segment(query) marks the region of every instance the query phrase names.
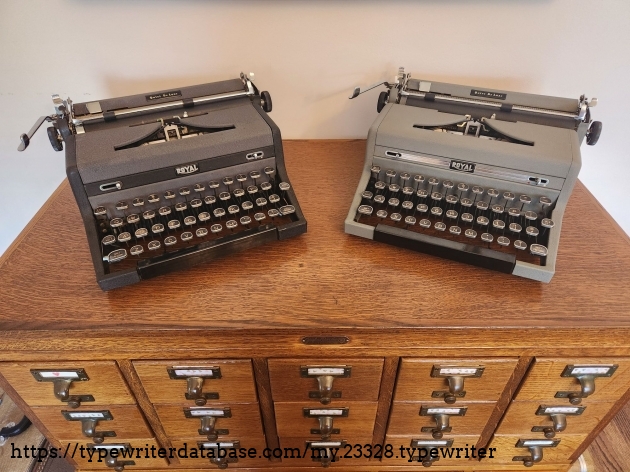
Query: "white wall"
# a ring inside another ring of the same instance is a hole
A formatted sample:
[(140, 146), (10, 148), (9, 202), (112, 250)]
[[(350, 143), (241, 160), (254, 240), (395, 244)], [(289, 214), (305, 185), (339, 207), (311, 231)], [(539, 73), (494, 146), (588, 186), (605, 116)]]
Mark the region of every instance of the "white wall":
[(258, 86), (271, 92), (274, 103), (273, 119), (279, 124), (285, 138), (331, 138), (364, 137), (375, 116), (376, 90), (353, 101), (346, 100), (353, 86), (393, 77), (400, 64), (417, 77), (488, 87), (577, 98), (582, 93), (599, 98), (600, 104), (592, 113), (605, 124), (600, 143), (594, 147), (582, 146), (583, 166), (580, 177), (624, 229), (630, 234), (629, 190), (630, 166), (630, 2), (623, 0), (381, 0), (213, 0), (101, 0), (2, 0), (0, 4), (0, 254), (5, 249), (65, 176), (63, 153), (53, 153), (42, 130), (26, 153), (16, 153), (20, 133), (27, 131), (38, 116), (52, 113), (51, 92), (80, 101), (132, 94), (235, 77), (241, 71), (255, 71)]

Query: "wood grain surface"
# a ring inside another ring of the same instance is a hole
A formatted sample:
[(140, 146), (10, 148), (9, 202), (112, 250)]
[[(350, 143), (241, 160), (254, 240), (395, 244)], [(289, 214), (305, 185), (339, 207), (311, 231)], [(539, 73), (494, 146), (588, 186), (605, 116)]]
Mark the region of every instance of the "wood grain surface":
[[(494, 460), (488, 458), (488, 463), (512, 463), (513, 456), (525, 456), (529, 455), (529, 449), (521, 447), (514, 447), (520, 439), (544, 439), (537, 436), (509, 435), (495, 435), (489, 447), (496, 448)], [(568, 458), (572, 453), (585, 439), (587, 435), (564, 435), (556, 447), (547, 447), (543, 448), (543, 463), (560, 463), (565, 462), (569, 464)], [(522, 470), (528, 470), (524, 466)]]
[[(230, 436), (229, 440), (239, 440), (239, 448), (244, 448), (248, 453), (251, 448), (255, 449), (255, 457), (238, 458), (238, 462), (228, 464), (228, 470), (253, 467), (264, 467), (268, 470), (272, 470), (278, 464), (270, 462), (267, 458), (261, 457), (266, 446), (263, 437), (258, 437), (254, 438), (248, 437), (234, 437)], [(218, 470), (217, 466), (211, 463), (208, 457), (209, 451), (207, 450), (203, 451), (204, 457), (193, 457), (192, 448), (199, 448), (199, 442), (204, 442), (199, 439), (182, 439), (173, 441), (173, 446), (178, 457), (182, 467), (204, 467), (204, 470)], [(133, 471), (133, 468), (128, 469)]]
[[(379, 394), (377, 411), (372, 440), (372, 444), (383, 444), (389, 419), (394, 390), (400, 359), (397, 357), (388, 357), (384, 359), (383, 370), (383, 374), (381, 378), (381, 384)], [(372, 462), (376, 459), (371, 458)]]

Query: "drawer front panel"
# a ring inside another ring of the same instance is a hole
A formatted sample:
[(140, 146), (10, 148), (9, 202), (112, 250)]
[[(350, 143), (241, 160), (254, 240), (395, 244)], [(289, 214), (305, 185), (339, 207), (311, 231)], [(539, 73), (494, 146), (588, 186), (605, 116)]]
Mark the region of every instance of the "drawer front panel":
[(543, 400), (547, 402), (553, 401), (568, 404), (570, 400), (566, 398), (560, 399), (556, 398), (557, 392), (581, 392), (581, 382), (575, 377), (562, 377), (563, 373), (568, 366), (601, 366), (616, 365), (616, 369), (610, 377), (594, 377), (595, 392), (582, 400), (583, 405), (593, 402), (614, 402), (623, 396), (630, 386), (630, 359), (626, 358), (537, 358), (528, 373), (515, 399), (521, 401)]
[[(377, 401), (378, 397), (383, 366), (383, 358), (373, 359), (269, 359), (268, 363), (273, 397), (275, 401), (317, 401), (324, 387), (320, 387), (320, 382), (323, 386), (327, 380), (332, 382), (331, 403), (350, 401)], [(326, 375), (331, 379), (323, 379)]]
[(346, 436), (331, 439), (327, 444), (331, 444), (331, 448), (312, 448), (306, 445), (313, 442), (326, 444), (328, 441), (320, 441), (314, 438), (305, 437), (299, 438), (280, 438), (280, 445), (283, 455), (281, 463), (272, 463), (275, 468), (278, 464), (282, 467), (314, 467), (319, 470), (330, 459), (329, 467), (349, 467), (379, 463), (377, 459), (370, 460), (370, 456), (382, 450), (379, 446), (371, 446), (371, 436), (362, 436)]
[[(119, 404), (135, 404), (135, 399), (130, 392), (115, 362), (111, 361), (55, 361), (57, 362), (1, 363), (0, 372), (25, 402), (31, 406), (62, 406), (67, 405), (67, 401), (62, 401), (54, 395), (55, 380), (74, 379), (67, 387), (67, 394), (72, 397), (79, 397), (92, 396), (94, 401), (82, 400), (80, 408), (92, 408), (96, 405)], [(36, 374), (42, 381), (37, 381), (32, 372)]]
[(498, 429), (496, 434), (515, 435), (520, 435), (544, 437), (545, 431), (532, 432), (532, 428), (551, 428), (555, 425), (550, 415), (539, 415), (535, 414), (542, 408), (562, 407), (556, 411), (562, 412), (569, 408), (575, 410), (584, 409), (580, 415), (572, 415), (573, 411), (565, 415), (566, 427), (565, 431), (555, 433), (556, 438), (569, 434), (588, 434), (598, 425), (615, 403), (606, 403), (594, 402), (587, 405), (577, 406), (570, 405), (565, 402), (561, 403), (557, 401), (546, 404), (538, 402), (512, 402)]
[(320, 429), (320, 421), (315, 417), (304, 417), (304, 409), (320, 410), (324, 413), (329, 410), (336, 410), (347, 408), (347, 417), (332, 415), (333, 421), (333, 428), (340, 431), (332, 434), (334, 438), (355, 436), (356, 437), (371, 437), (373, 432), (377, 407), (377, 403), (369, 402), (349, 402), (337, 405), (322, 406), (321, 404), (312, 402), (279, 402), (274, 405), (276, 416), (277, 431), (280, 437), (305, 437), (320, 438), (321, 436), (311, 431)]
[[(146, 470), (165, 469), (168, 467), (167, 459), (158, 457), (159, 446), (154, 439), (138, 439), (131, 441), (120, 441), (128, 445), (134, 449), (133, 456), (124, 458), (119, 455), (117, 461), (133, 461), (135, 465), (124, 465), (124, 471), (132, 471), (136, 469)], [(114, 470), (106, 465), (106, 459), (102, 455), (99, 462), (99, 453), (97, 449), (91, 458), (86, 448), (92, 442), (78, 442), (60, 443), (64, 452), (68, 447), (68, 458), (75, 451), (73, 459), (81, 469)], [(155, 458), (152, 457), (152, 446), (155, 453)], [(80, 447), (85, 448), (82, 454)]]
[[(96, 409), (88, 409), (84, 407), (78, 410), (64, 409), (57, 407), (33, 407), (32, 409), (35, 414), (57, 440), (64, 441), (72, 440), (93, 441), (89, 437), (85, 436), (83, 432), (87, 427), (89, 432), (89, 420), (98, 420), (94, 429), (97, 433), (102, 433), (103, 443), (119, 442), (127, 439), (146, 438), (152, 436), (143, 416), (136, 406), (105, 405)], [(109, 436), (113, 432), (116, 436)], [(66, 416), (74, 419), (68, 420)]]
[(497, 401), (504, 389), (513, 372), (517, 362), (516, 358), (496, 359), (479, 358), (471, 359), (430, 359), (406, 358), (402, 360), (394, 398), (397, 401), (427, 401), (438, 400), (450, 392), (449, 376), (431, 377), (435, 367), (451, 368), (453, 373), (450, 377), (460, 376), (461, 372), (470, 372), (475, 368), (483, 367), (483, 372), (480, 377), (463, 376), (463, 394), (455, 394), (456, 402), (465, 401)]
[[(219, 452), (215, 449), (205, 449), (200, 452), (199, 440), (193, 439), (172, 440), (172, 447), (176, 448), (178, 457), (182, 467), (197, 467), (207, 469), (220, 469), (217, 459), (226, 454), (228, 470), (234, 468), (259, 467), (268, 467), (273, 464), (263, 456), (266, 445), (264, 439), (260, 438), (235, 437), (230, 436), (229, 438), (221, 439), (225, 444), (229, 444), (234, 441), (238, 441), (238, 449), (224, 448)], [(278, 463), (273, 463), (274, 467)]]
[[(470, 403), (464, 402), (453, 405), (447, 405), (443, 402), (426, 402), (420, 403), (412, 402), (394, 402), (390, 417), (388, 431), (388, 435), (420, 435), (431, 437), (433, 430), (438, 430), (437, 425), (440, 420), (439, 415), (448, 416), (449, 431), (444, 431), (444, 436), (459, 435), (481, 435), (482, 431), (487, 423), (496, 403)], [(465, 412), (462, 417), (456, 414)], [(421, 411), (428, 414), (420, 416)]]
[[(422, 467), (423, 463), (427, 461), (427, 457), (430, 453), (431, 449), (435, 447), (439, 458), (431, 462), (431, 467), (446, 466), (470, 467), (474, 465), (472, 457), (472, 447), (477, 445), (480, 436), (470, 435), (449, 435), (444, 437), (442, 441), (448, 441), (453, 440), (450, 446), (431, 445), (419, 446), (411, 443), (415, 440), (437, 441), (430, 438), (415, 436), (399, 436), (387, 435), (385, 443), (392, 446), (391, 450), (393, 455), (386, 457), (390, 454), (385, 454), (382, 460), (384, 465), (406, 465), (418, 467)], [(427, 451), (421, 452), (422, 447), (426, 447)], [(474, 453), (477, 454), (476, 448)], [(459, 452), (456, 448), (460, 448)], [(466, 457), (467, 452), (469, 457)]]
[[(201, 392), (208, 404), (214, 403), (237, 402), (256, 402), (257, 398), (253, 372), (250, 360), (178, 360), (174, 361), (134, 361), (133, 365), (140, 378), (144, 388), (152, 403), (157, 404), (178, 404), (190, 406), (195, 406), (195, 399), (186, 399), (189, 386), (188, 377), (202, 376)], [(175, 367), (178, 377), (173, 380), (169, 374), (169, 370)]]
[(197, 438), (202, 441), (208, 435), (202, 435), (198, 432), (201, 427), (201, 413), (208, 411), (212, 414), (218, 414), (222, 412), (224, 416), (216, 416), (214, 427), (219, 437), (262, 437), (263, 431), (258, 403), (251, 403), (245, 404), (232, 403), (228, 404), (212, 404), (211, 408), (205, 407), (196, 407), (188, 412), (190, 417), (186, 417), (184, 410), (189, 407), (183, 407), (179, 405), (155, 405), (156, 410), (167, 436), (175, 438)]
[[(526, 447), (516, 447), (519, 440), (546, 440), (535, 435), (495, 435), (492, 440), (489, 447), (496, 448), (494, 452), (495, 459), (488, 459), (488, 464), (501, 463), (516, 465), (521, 466), (523, 470), (528, 469), (521, 461), (514, 461), (513, 458), (517, 456), (524, 456), (531, 457), (531, 451)], [(574, 452), (586, 438), (586, 435), (566, 435), (560, 438), (554, 438), (560, 441), (556, 447), (541, 447), (543, 456), (541, 461), (534, 465), (538, 465), (564, 463), (568, 463), (570, 457)]]

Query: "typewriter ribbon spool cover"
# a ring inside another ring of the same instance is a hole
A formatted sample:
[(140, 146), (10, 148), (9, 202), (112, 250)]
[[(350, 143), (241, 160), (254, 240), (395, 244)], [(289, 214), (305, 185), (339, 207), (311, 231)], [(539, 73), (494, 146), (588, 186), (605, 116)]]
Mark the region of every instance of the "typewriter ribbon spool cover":
[(28, 134), (22, 134), (20, 150), (25, 150), (34, 131), (45, 122), (52, 122), (47, 133), (55, 150), (65, 149), (67, 175), (79, 207), (84, 224), (98, 284), (104, 291), (121, 287), (273, 241), (293, 237), (306, 232), (306, 223), (285, 169), (280, 130), (268, 115), (272, 107), (270, 94), (257, 89), (250, 76), (242, 74), (236, 79), (87, 103), (76, 103), (53, 96), (55, 115), (41, 117)]

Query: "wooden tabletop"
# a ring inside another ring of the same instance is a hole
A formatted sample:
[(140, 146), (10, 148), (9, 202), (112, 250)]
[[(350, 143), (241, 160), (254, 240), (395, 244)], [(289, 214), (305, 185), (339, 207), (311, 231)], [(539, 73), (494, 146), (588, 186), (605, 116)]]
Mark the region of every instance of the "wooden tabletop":
[(342, 141), (289, 141), (284, 144), (288, 173), (308, 222), (308, 233), (293, 239), (277, 242), (196, 267), (109, 292), (102, 292), (96, 283), (80, 216), (67, 182), (62, 185), (0, 261), (0, 331), (36, 332), (66, 330), (119, 330), (226, 329), (263, 330), (351, 328), (381, 329), (420, 328), (559, 328), (568, 329), (617, 327), (630, 334), (630, 245), (627, 237), (579, 182), (567, 207), (560, 243), (556, 273), (549, 285), (429, 256), (344, 234), (343, 224), (361, 172), (365, 149), (364, 140)]

